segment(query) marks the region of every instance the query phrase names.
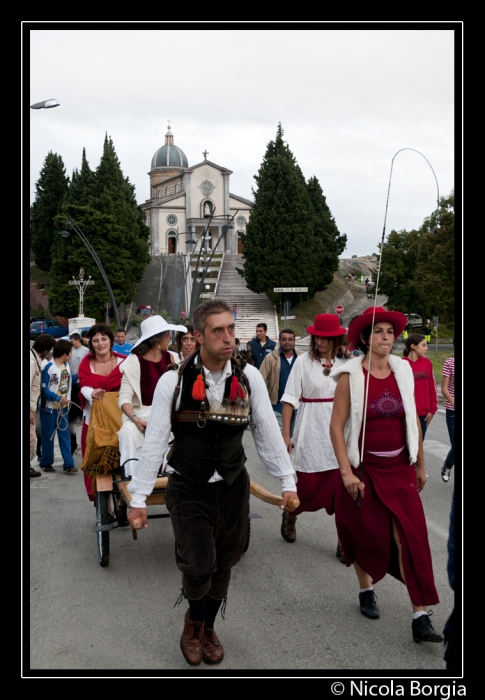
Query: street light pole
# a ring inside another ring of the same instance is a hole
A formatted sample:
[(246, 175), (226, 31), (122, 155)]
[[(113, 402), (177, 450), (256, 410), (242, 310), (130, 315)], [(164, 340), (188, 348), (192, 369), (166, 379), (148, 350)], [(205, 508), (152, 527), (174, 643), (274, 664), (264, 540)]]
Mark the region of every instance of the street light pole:
[[(67, 215), (66, 217), (67, 223), (76, 233), (81, 239), (93, 258), (100, 272), (109, 294), (115, 317), (117, 328), (121, 327), (117, 306), (114, 297), (112, 289), (104, 269), (96, 253), (83, 232), (72, 218)], [(70, 233), (67, 231), (63, 231), (59, 234), (64, 237), (70, 237)]]

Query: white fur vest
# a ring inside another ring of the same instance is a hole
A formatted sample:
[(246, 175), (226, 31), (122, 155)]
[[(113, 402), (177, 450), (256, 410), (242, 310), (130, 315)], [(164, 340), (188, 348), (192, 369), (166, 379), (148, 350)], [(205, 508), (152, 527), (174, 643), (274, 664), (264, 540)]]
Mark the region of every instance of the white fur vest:
[[(330, 376), (336, 381), (344, 373), (348, 373), (350, 382), (351, 409), (344, 431), (344, 436), (346, 441), (349, 460), (352, 466), (357, 467), (360, 462), (360, 457), (358, 443), (363, 417), (364, 391), (364, 376), (362, 365), (365, 355), (361, 355), (333, 369)], [(406, 426), (406, 439), (411, 461), (416, 462), (418, 450), (418, 441), (419, 437), (417, 423), (417, 415), (414, 396), (414, 377), (409, 363), (393, 355), (389, 355), (388, 359), (389, 365), (395, 377), (400, 392), (405, 414)]]

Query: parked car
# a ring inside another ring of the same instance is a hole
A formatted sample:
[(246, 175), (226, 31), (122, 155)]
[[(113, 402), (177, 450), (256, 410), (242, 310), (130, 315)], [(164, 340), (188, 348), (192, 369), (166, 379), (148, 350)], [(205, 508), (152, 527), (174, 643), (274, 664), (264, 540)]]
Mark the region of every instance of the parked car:
[(421, 316), (417, 314), (411, 314), (413, 313), (409, 314), (405, 314), (408, 320), (412, 327), (422, 327), (423, 325), (423, 320)]
[(154, 312), (151, 306), (147, 305), (142, 305), (137, 308), (136, 312), (137, 314), (141, 314), (144, 318), (147, 318), (154, 315)]
[(54, 320), (45, 320), (41, 321), (35, 321), (30, 324), (30, 339), (34, 340), (43, 333), (51, 335), (55, 338), (61, 338), (66, 335), (67, 328)]

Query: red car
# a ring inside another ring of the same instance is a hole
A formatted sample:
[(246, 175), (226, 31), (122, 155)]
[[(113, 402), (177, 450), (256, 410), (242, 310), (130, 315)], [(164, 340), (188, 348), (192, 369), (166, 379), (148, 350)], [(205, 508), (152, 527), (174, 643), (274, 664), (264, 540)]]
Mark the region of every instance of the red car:
[(142, 305), (137, 308), (136, 313), (140, 314), (146, 318), (154, 315), (154, 312), (151, 306), (147, 305)]

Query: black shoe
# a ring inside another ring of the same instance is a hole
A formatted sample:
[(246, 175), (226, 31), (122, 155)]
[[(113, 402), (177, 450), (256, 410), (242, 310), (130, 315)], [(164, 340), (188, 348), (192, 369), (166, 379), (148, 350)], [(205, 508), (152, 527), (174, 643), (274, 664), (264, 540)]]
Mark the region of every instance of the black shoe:
[(285, 510), (282, 515), (281, 534), (284, 540), (290, 543), (295, 542), (296, 538), (296, 524), (297, 516), (289, 516)]
[(51, 466), (53, 465), (47, 465), (45, 466), (39, 465), (41, 469), (45, 472), (55, 472), (55, 469)]
[(413, 640), (416, 642), (443, 642), (443, 636), (435, 632), (433, 627), (429, 618), (430, 612), (412, 620), (412, 628)]
[(40, 472), (33, 469), (33, 467), (30, 467), (30, 477), (40, 477), (41, 475), (41, 473)]
[(346, 563), (342, 548), (340, 544), (337, 544), (336, 557), (339, 558), (339, 561), (344, 564)]
[(359, 592), (360, 611), (363, 615), (371, 619), (376, 619), (380, 618), (380, 612), (378, 608), (376, 603), (377, 597), (374, 590)]

